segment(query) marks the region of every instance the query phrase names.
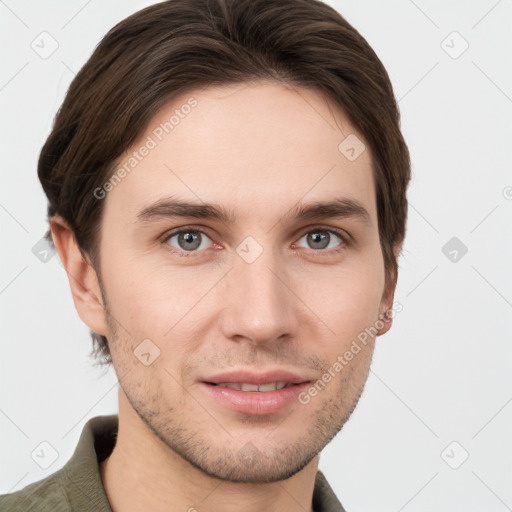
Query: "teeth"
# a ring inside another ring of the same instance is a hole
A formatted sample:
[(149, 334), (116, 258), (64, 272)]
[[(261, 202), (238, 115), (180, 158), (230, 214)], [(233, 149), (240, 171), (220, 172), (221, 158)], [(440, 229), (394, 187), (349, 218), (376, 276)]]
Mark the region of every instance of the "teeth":
[(258, 386), (258, 390), (263, 392), (267, 391), (271, 391), (284, 388), (287, 384), (284, 382), (276, 382), (278, 383), (273, 383), (263, 384)]
[(243, 391), (258, 391), (259, 387), (258, 385), (252, 384), (241, 384), (240, 388), (242, 392)]
[(227, 387), (231, 389), (241, 390), (241, 385), (237, 383), (218, 383), (217, 386), (223, 387)]
[(278, 390), (284, 388), (288, 384), (285, 382), (277, 382), (275, 383), (269, 383), (258, 385), (254, 384), (242, 383), (220, 383), (216, 384), (217, 386), (224, 387), (237, 390), (246, 391), (251, 391), (253, 392), (258, 391), (262, 392)]

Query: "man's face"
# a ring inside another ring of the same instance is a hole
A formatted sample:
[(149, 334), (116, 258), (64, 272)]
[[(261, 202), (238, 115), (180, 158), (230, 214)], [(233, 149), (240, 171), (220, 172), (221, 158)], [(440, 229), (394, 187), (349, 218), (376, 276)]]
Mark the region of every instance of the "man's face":
[[(382, 302), (385, 282), (369, 148), (352, 161), (337, 146), (354, 130), (340, 111), (332, 113), (322, 96), (304, 88), (290, 89), (274, 83), (255, 82), (249, 85), (214, 87), (182, 95), (157, 113), (142, 136), (118, 162), (117, 169), (126, 164), (127, 175), (106, 194), (100, 244), (102, 287), (108, 310), (108, 337), (114, 366), (127, 402), (164, 444), (207, 474), (234, 481), (261, 482), (287, 478), (301, 469), (333, 438), (353, 411), (367, 379), (374, 343), (372, 336), (340, 371), (331, 370), (358, 337), (391, 304)], [(333, 202), (341, 199), (359, 203), (369, 214), (367, 219), (360, 215), (296, 218), (297, 208), (319, 202)], [(150, 208), (158, 202), (170, 200), (199, 204), (216, 204), (234, 218), (228, 221), (209, 217), (169, 216), (169, 208)], [(325, 386), (312, 395), (307, 391), (322, 378)], [(161, 128), (178, 109), (172, 128)], [(191, 108), (183, 107), (192, 96), (198, 102)], [(137, 163), (128, 161), (138, 151)], [(331, 368), (330, 380), (322, 377)], [(269, 384), (256, 391), (256, 384)]]

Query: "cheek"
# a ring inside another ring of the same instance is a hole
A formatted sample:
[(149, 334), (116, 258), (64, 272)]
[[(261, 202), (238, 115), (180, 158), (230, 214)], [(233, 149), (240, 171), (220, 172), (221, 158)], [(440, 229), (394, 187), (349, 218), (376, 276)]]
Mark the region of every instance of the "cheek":
[[(105, 287), (112, 313), (135, 339), (149, 338), (161, 341), (168, 338), (167, 334), (175, 325), (180, 328), (193, 318), (188, 315), (219, 279), (219, 273), (212, 270), (181, 266), (155, 265), (142, 258), (135, 260), (116, 261), (112, 260), (105, 266), (106, 278)], [(185, 323), (178, 323), (183, 319)]]
[(384, 276), (377, 259), (372, 261), (370, 265), (352, 266), (335, 270), (334, 268), (303, 283), (299, 290), (299, 296), (304, 297), (304, 301), (318, 316), (328, 326), (335, 332), (337, 338), (341, 337), (346, 338), (347, 334), (354, 334), (354, 329), (361, 329), (374, 322), (378, 318), (379, 308), (384, 286)]
[(127, 331), (121, 330), (120, 335), (125, 338), (128, 331), (132, 337), (137, 339), (141, 336), (151, 338), (149, 330), (150, 325), (156, 326), (154, 322), (158, 314), (158, 306), (165, 308), (167, 300), (155, 284), (159, 281), (144, 272), (144, 268), (139, 265), (134, 264), (119, 257), (120, 251), (114, 257), (102, 264), (103, 282), (110, 309), (112, 316), (124, 326)]
[[(338, 360), (343, 367), (342, 373), (346, 378), (350, 372), (354, 372), (354, 383), (359, 383), (360, 378), (364, 377), (373, 352), (375, 337), (375, 323), (378, 318), (383, 279), (379, 272), (369, 270), (338, 273), (331, 276), (323, 288), (309, 286), (301, 292), (307, 292), (307, 304), (321, 321), (320, 331), (325, 334), (318, 342), (317, 355), (321, 355), (328, 365), (332, 365)], [(349, 379), (344, 385), (348, 385), (352, 381)]]

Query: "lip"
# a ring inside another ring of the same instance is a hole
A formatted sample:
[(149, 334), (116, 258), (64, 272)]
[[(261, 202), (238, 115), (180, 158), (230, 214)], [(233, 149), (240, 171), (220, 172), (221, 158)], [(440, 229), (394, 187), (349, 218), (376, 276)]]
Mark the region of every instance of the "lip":
[[(298, 396), (309, 384), (311, 380), (286, 370), (277, 369), (259, 373), (243, 370), (217, 374), (201, 380), (200, 385), (210, 397), (220, 404), (238, 413), (260, 416), (273, 414), (285, 409), (298, 401)], [(257, 391), (244, 391), (223, 387), (215, 386), (219, 383), (231, 383), (264, 384), (273, 382), (286, 382), (289, 386), (276, 390), (263, 392)]]
[(275, 382), (286, 382), (292, 384), (300, 384), (311, 380), (289, 371), (281, 369), (277, 369), (259, 373), (246, 370), (241, 370), (222, 373), (201, 379), (202, 382), (218, 384), (221, 383), (239, 383), (258, 384), (256, 385)]

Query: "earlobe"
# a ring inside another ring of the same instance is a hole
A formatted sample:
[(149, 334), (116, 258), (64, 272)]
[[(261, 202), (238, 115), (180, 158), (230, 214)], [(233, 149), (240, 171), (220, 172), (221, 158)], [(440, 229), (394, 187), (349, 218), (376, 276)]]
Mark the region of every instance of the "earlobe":
[(392, 308), (394, 296), (394, 292), (396, 285), (396, 275), (393, 271), (392, 277), (385, 292), (381, 302), (379, 314), (379, 319), (377, 324), (378, 328), (378, 336), (382, 335), (389, 331), (392, 325), (393, 314)]
[(390, 308), (386, 308), (379, 316), (379, 320), (376, 323), (378, 327), (378, 331), (377, 336), (380, 336), (384, 334), (389, 331), (392, 325), (392, 314)]
[(100, 288), (96, 272), (91, 263), (84, 258), (76, 241), (75, 235), (67, 222), (60, 215), (55, 215), (50, 222), (50, 227), (52, 238), (62, 263), (66, 271), (74, 304), (79, 316), (86, 325), (96, 333), (106, 337), (108, 331)]

